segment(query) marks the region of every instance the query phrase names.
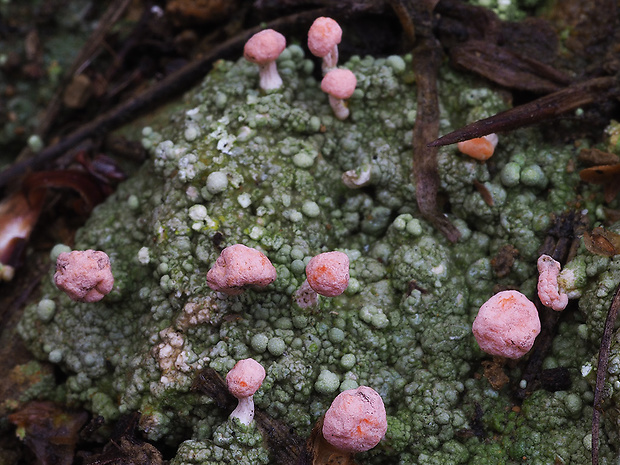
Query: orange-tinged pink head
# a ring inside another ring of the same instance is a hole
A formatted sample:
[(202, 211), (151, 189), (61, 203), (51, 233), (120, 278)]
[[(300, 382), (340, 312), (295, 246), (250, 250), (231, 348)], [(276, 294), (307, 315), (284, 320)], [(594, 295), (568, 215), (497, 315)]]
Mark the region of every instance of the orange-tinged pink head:
[(481, 349), (485, 352), (494, 355), (514, 359), (518, 359), (527, 353), (533, 345), (536, 337), (540, 332), (541, 328), (538, 312), (535, 305), (524, 295), (518, 291), (510, 290), (497, 293), (481, 306), (472, 327), (473, 333)]
[(333, 251), (320, 254), (312, 258), (308, 263), (306, 267), (306, 272), (307, 282), (314, 291), (324, 296), (333, 297), (340, 295), (346, 290), (349, 280), (349, 258), (344, 252)]
[(308, 47), (311, 53), (316, 56), (322, 58), (328, 54), (341, 42), (342, 36), (342, 30), (336, 21), (328, 17), (319, 17), (314, 22), (308, 32)]
[(365, 385), (360, 387), (343, 391), (336, 397), (325, 414), (322, 432), (325, 439), (332, 445), (341, 450), (349, 452), (361, 452), (369, 450), (376, 446), (384, 436), (387, 430), (387, 416), (382, 398), (375, 390)]
[(239, 360), (229, 372), (226, 377), (227, 386), (231, 394), (237, 398), (253, 396), (260, 387), (266, 375), (265, 370), (261, 364), (251, 358)]

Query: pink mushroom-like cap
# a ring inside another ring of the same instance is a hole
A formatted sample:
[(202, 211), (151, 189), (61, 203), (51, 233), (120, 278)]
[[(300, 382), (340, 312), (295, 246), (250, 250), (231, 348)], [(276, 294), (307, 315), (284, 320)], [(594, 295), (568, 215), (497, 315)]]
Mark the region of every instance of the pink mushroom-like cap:
[(72, 300), (86, 302), (95, 302), (100, 300), (112, 290), (114, 283), (114, 279), (111, 270), (110, 260), (107, 254), (101, 251), (87, 250), (62, 253), (58, 256), (54, 278), (57, 287), (68, 295)]
[(253, 396), (262, 384), (266, 375), (265, 370), (261, 364), (251, 358), (239, 360), (232, 369), (228, 373), (226, 377), (227, 386), (231, 394), (238, 399), (245, 397)]
[(339, 69), (335, 68), (327, 72), (321, 83), (321, 90), (329, 95), (329, 102), (336, 117), (341, 120), (346, 119), (349, 115), (349, 110), (344, 101), (351, 97), (356, 87), (357, 81), (355, 75), (349, 69)]
[(340, 295), (346, 290), (349, 280), (349, 258), (344, 252), (333, 251), (320, 254), (312, 258), (308, 263), (306, 267), (306, 272), (307, 282), (314, 291), (324, 296), (333, 297)]
[(260, 87), (265, 90), (269, 90), (278, 88), (282, 85), (282, 81), (278, 73), (275, 62), (286, 47), (286, 40), (283, 35), (272, 29), (266, 29), (255, 34), (247, 41), (244, 47), (244, 57), (249, 61), (259, 65), (260, 81)]
[(332, 52), (334, 47), (340, 43), (342, 38), (342, 29), (336, 21), (328, 17), (318, 17), (313, 23), (308, 33), (308, 47), (311, 53), (316, 56), (322, 58)]
[(383, 401), (379, 394), (371, 388), (366, 386), (361, 386), (355, 389), (345, 390), (336, 397), (325, 414), (322, 432), (325, 439), (332, 445), (341, 450), (351, 452), (361, 452), (366, 451), (376, 446), (384, 436), (387, 430), (387, 418)]
[(286, 40), (283, 35), (272, 29), (266, 29), (255, 34), (247, 41), (244, 47), (244, 57), (249, 61), (261, 65), (263, 65), (276, 60), (286, 47)]
[(331, 69), (324, 77), (321, 83), (321, 87), (322, 91), (338, 99), (346, 99), (350, 98), (355, 90), (357, 82), (356, 78), (353, 72), (347, 69)]
[(537, 287), (539, 298), (544, 305), (556, 311), (560, 311), (567, 307), (568, 301), (568, 296), (564, 293), (560, 293), (558, 279), (561, 269), (560, 263), (548, 255), (543, 254), (538, 258), (537, 265), (539, 276)]
[(526, 296), (517, 291), (510, 290), (497, 293), (481, 306), (472, 327), (473, 333), (481, 349), (485, 352), (494, 355), (513, 359), (517, 359), (524, 355), (531, 349), (536, 337), (540, 333), (541, 325), (536, 307)]
[(237, 295), (243, 292), (244, 288), (248, 286), (254, 286), (263, 287), (268, 285), (276, 279), (277, 273), (275, 268), (263, 253), (253, 248), (240, 244), (235, 244), (224, 249), (212, 267), (207, 274), (207, 283), (213, 290), (220, 291), (229, 295)]

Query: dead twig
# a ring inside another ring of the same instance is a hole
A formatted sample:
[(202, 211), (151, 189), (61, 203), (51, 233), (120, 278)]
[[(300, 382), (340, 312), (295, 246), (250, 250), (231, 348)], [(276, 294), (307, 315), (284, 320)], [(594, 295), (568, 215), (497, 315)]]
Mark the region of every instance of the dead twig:
[(413, 131), (413, 175), (415, 179), (417, 204), (422, 215), (452, 242), (456, 242), (460, 236), (459, 231), (439, 209), (437, 202), (437, 195), (439, 187), (439, 179), (437, 159), (437, 149), (427, 146), (425, 142), (434, 138), (438, 135), (439, 127), (439, 110), (437, 86), (437, 78), (442, 54), (439, 42), (433, 35), (431, 26), (432, 20), (432, 12), (436, 2), (432, 0), (413, 4), (420, 10), (411, 15), (416, 21), (415, 28), (418, 34), (416, 47), (413, 51), (413, 67), (417, 85), (417, 116)]
[(0, 173), (0, 188), (4, 187), (7, 183), (14, 180), (28, 170), (35, 170), (56, 158), (83, 140), (90, 137), (103, 134), (128, 122), (147, 109), (187, 90), (210, 71), (212, 63), (220, 58), (236, 54), (240, 55), (244, 43), (253, 35), (266, 27), (275, 29), (296, 24), (306, 24), (310, 19), (326, 14), (326, 9), (320, 9), (294, 14), (279, 18), (268, 23), (264, 26), (259, 26), (246, 30), (217, 46), (203, 55), (199, 60), (190, 63), (153, 86), (139, 95), (125, 102), (121, 103), (109, 111), (82, 126), (55, 144), (44, 149), (31, 158), (15, 164)]
[(65, 77), (64, 85), (59, 86), (47, 107), (45, 114), (37, 128), (37, 133), (42, 137), (46, 137), (51, 126), (57, 117), (62, 105), (62, 97), (65, 86), (72, 77), (78, 74), (85, 68), (101, 46), (107, 34), (112, 26), (120, 19), (131, 2), (131, 0), (114, 0), (99, 20), (97, 26), (77, 55)]
[[(526, 383), (525, 387), (519, 387), (515, 392), (516, 399), (523, 400), (541, 387), (541, 378), (543, 362), (550, 352), (561, 318), (565, 315), (568, 309), (560, 312), (544, 307), (537, 295), (534, 301), (538, 310), (541, 321), (541, 332), (537, 338), (528, 358), (521, 377)], [(557, 218), (549, 231), (546, 239), (539, 251), (539, 254), (548, 254), (563, 264), (567, 262), (574, 248), (574, 244), (579, 242), (578, 237), (584, 230), (587, 218), (578, 212), (570, 211)]]
[(508, 88), (521, 90), (544, 94), (558, 91), (570, 83), (570, 79), (563, 73), (546, 64), (529, 57), (525, 56), (484, 40), (471, 40), (451, 48), (450, 55), (452, 62), (459, 67), (472, 71), (496, 83)]
[(598, 465), (599, 459), (599, 447), (600, 425), (604, 387), (608, 367), (612, 336), (620, 306), (620, 283), (615, 291), (609, 311), (605, 322), (603, 334), (601, 340), (597, 368), (596, 383), (594, 395), (594, 405), (592, 423), (592, 445), (591, 456), (593, 465)]

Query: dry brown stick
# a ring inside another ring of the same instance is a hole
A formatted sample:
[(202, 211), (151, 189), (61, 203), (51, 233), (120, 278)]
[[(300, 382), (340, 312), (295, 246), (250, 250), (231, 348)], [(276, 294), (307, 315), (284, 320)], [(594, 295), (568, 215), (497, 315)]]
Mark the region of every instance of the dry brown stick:
[(417, 204), (421, 214), (452, 242), (456, 242), (460, 236), (459, 231), (439, 209), (437, 202), (437, 195), (439, 188), (439, 179), (437, 157), (437, 149), (426, 145), (426, 141), (436, 138), (439, 131), (439, 110), (437, 86), (438, 73), (441, 62), (441, 48), (430, 27), (432, 10), (435, 2), (429, 1), (426, 11), (418, 11), (412, 17), (420, 23), (415, 25), (418, 33), (417, 44), (413, 52), (413, 69), (416, 77), (417, 91), (417, 116), (413, 130), (413, 175), (415, 179)]
[[(75, 74), (79, 72), (97, 51), (109, 30), (121, 17), (131, 2), (131, 0), (114, 0), (99, 20), (97, 26), (79, 52), (65, 76), (64, 83), (66, 84)], [(61, 85), (55, 93), (48, 105), (45, 114), (38, 126), (36, 132), (39, 136), (45, 138), (61, 107), (62, 94), (66, 85)]]
[[(239, 54), (244, 43), (254, 34), (265, 27), (258, 26), (243, 32), (215, 47), (195, 62), (190, 63), (137, 96), (122, 103), (71, 133), (52, 146), (47, 147), (28, 160), (17, 163), (0, 173), (0, 188), (20, 176), (29, 169), (36, 169), (53, 160), (72, 147), (86, 138), (106, 132), (118, 127), (134, 118), (143, 111), (155, 104), (186, 91), (207, 73), (216, 59), (235, 53)], [(319, 9), (282, 17), (268, 23), (266, 27), (277, 29), (287, 24), (304, 23), (311, 19), (326, 13), (327, 9)]]
[(470, 40), (451, 48), (450, 55), (452, 62), (459, 67), (476, 73), (505, 87), (533, 92), (542, 94), (546, 94), (560, 90), (570, 84), (570, 79), (563, 73), (546, 64), (503, 47), (484, 40)]
[[(525, 381), (525, 387), (519, 386), (513, 394), (518, 401), (522, 401), (541, 387), (540, 378), (544, 361), (549, 354), (561, 320), (567, 313), (569, 309), (559, 312), (544, 306), (537, 295), (534, 300), (541, 320), (541, 331), (536, 340), (523, 367), (520, 379)], [(567, 259), (575, 243), (579, 243), (579, 237), (587, 223), (587, 218), (580, 212), (571, 210), (564, 213), (555, 218), (545, 240), (537, 252), (539, 256), (543, 254), (551, 256), (563, 265), (567, 263)]]
[(602, 398), (604, 394), (604, 387), (607, 371), (612, 337), (618, 313), (620, 309), (620, 283), (615, 291), (609, 311), (605, 322), (604, 331), (601, 340), (599, 352), (599, 358), (597, 366), (596, 385), (594, 395), (594, 403), (592, 425), (592, 447), (591, 456), (593, 465), (598, 465), (599, 457), (599, 446), (600, 426), (602, 403)]

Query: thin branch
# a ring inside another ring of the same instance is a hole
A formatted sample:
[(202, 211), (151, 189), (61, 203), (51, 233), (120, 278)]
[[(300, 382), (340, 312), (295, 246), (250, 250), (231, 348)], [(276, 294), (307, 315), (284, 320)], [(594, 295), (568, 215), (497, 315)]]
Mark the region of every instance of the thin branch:
[(609, 360), (611, 342), (617, 316), (620, 309), (620, 283), (615, 291), (609, 311), (605, 322), (604, 331), (601, 340), (597, 369), (596, 384), (594, 395), (594, 404), (592, 424), (592, 465), (598, 465), (599, 459), (599, 446), (600, 424), (602, 405), (602, 400), (604, 393), (604, 387)]
[(440, 210), (437, 204), (437, 195), (439, 188), (439, 179), (437, 157), (437, 149), (427, 146), (425, 142), (437, 136), (439, 129), (439, 108), (437, 86), (437, 80), (442, 54), (439, 42), (434, 36), (430, 27), (432, 11), (435, 5), (433, 1), (429, 1), (426, 5), (416, 5), (420, 10), (412, 17), (417, 20), (415, 26), (418, 33), (417, 44), (413, 52), (413, 69), (416, 77), (417, 91), (417, 116), (413, 130), (413, 166), (412, 170), (415, 180), (417, 204), (422, 215), (452, 242), (456, 242), (460, 236), (459, 231)]
[(178, 95), (187, 90), (209, 72), (214, 61), (222, 57), (240, 53), (245, 42), (253, 35), (266, 27), (275, 29), (287, 25), (305, 23), (311, 19), (326, 13), (326, 9), (319, 9), (282, 17), (268, 23), (264, 26), (259, 26), (246, 30), (232, 38), (215, 47), (196, 61), (188, 64), (137, 96), (117, 106), (76, 130), (55, 144), (44, 149), (31, 158), (15, 164), (0, 173), (0, 188), (19, 177), (28, 170), (34, 170), (53, 160), (75, 145), (87, 138), (107, 132), (128, 122), (147, 109), (171, 97)]
[(599, 77), (575, 84), (563, 89), (530, 102), (467, 125), (428, 143), (428, 147), (435, 147), (448, 145), (497, 132), (514, 130), (526, 126), (546, 121), (586, 105), (607, 99), (612, 95), (618, 93), (618, 84), (615, 77)]

